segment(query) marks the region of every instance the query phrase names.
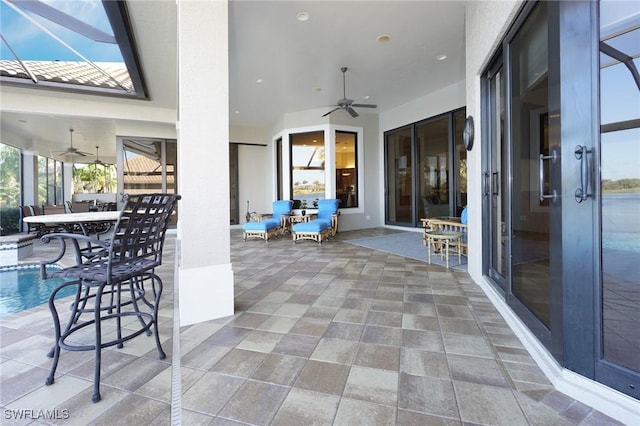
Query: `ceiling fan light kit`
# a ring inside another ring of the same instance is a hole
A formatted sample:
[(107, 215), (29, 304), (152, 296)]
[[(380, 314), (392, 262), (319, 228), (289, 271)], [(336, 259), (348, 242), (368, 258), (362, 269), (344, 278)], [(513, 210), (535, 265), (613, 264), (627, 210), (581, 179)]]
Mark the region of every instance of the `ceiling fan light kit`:
[(338, 100), (336, 104), (334, 109), (322, 115), (324, 117), (340, 109), (342, 109), (349, 113), (354, 118), (360, 116), (352, 107), (363, 108), (377, 108), (377, 105), (373, 104), (364, 104), (354, 103), (354, 100), (346, 98), (346, 71), (349, 69), (346, 67), (342, 67), (341, 70), (343, 74), (343, 98)]

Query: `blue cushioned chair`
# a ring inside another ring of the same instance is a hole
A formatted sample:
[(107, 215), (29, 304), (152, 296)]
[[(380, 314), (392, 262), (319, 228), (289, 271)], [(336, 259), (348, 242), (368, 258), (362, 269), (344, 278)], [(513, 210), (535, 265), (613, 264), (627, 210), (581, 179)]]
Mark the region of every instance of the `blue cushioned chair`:
[(318, 200), (317, 218), (310, 221), (296, 224), (292, 227), (292, 236), (294, 244), (299, 240), (308, 239), (321, 243), (323, 239), (335, 236), (338, 226), (338, 213), (339, 199), (327, 199), (325, 200)]
[(273, 213), (269, 214), (263, 215), (260, 221), (248, 222), (243, 225), (243, 240), (247, 240), (249, 238), (261, 238), (268, 242), (270, 237), (277, 237), (283, 234), (287, 228), (293, 203), (289, 200), (278, 200), (273, 202)]

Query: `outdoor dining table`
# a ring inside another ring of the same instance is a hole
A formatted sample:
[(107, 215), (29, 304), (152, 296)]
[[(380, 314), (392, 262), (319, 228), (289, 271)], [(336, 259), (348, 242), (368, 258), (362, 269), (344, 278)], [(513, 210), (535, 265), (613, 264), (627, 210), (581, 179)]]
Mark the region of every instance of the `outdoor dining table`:
[(77, 224), (80, 227), (85, 235), (88, 235), (87, 225), (92, 223), (111, 222), (116, 222), (120, 216), (121, 212), (119, 211), (101, 211), (96, 212), (84, 212), (30, 216), (23, 218), (23, 222), (32, 224), (55, 225), (59, 226), (72, 233), (75, 228)]

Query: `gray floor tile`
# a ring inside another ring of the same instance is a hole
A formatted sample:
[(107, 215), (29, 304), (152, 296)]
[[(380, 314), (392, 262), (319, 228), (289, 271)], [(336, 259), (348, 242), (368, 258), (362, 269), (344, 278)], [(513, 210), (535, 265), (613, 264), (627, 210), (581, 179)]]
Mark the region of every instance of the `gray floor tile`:
[(315, 349), (321, 337), (308, 336), (291, 334), (287, 334), (281, 338), (272, 352), (277, 353), (298, 356), (308, 358)]
[[(110, 411), (106, 412), (99, 416), (90, 423), (93, 425), (103, 425), (107, 426), (118, 425), (124, 425), (153, 424), (163, 411), (168, 414), (169, 404), (164, 403), (147, 398), (135, 395), (130, 395), (120, 401), (112, 407)], [(114, 417), (112, 411), (120, 414)]]
[(287, 386), (291, 386), (306, 363), (305, 358), (276, 354), (270, 354), (265, 357), (260, 365), (254, 372), (251, 377), (252, 379)]
[(362, 342), (367, 343), (396, 346), (400, 346), (402, 341), (402, 330), (397, 328), (382, 327), (378, 326), (366, 325), (361, 340)]
[(491, 347), (483, 337), (477, 336), (469, 336), (447, 333), (443, 333), (444, 345), (447, 353), (462, 355), (475, 356), (489, 358), (494, 358), (494, 353), (491, 348)]
[(253, 330), (235, 347), (239, 349), (269, 353), (273, 350), (283, 335), (280, 333), (258, 330)]
[(343, 322), (350, 323), (363, 324), (366, 322), (367, 314), (367, 310), (350, 309), (346, 309), (342, 308), (344, 309), (339, 309), (333, 319), (334, 322)]
[(287, 395), (289, 388), (271, 384), (249, 380), (243, 384), (241, 388), (235, 393), (220, 412), (218, 416), (256, 425), (265, 425), (269, 424)]
[(351, 364), (353, 361), (358, 350), (359, 346), (358, 342), (351, 341), (340, 339), (336, 339), (323, 338), (319, 342), (310, 358), (314, 360), (345, 364)]
[(363, 325), (354, 324), (339, 322), (331, 322), (328, 327), (324, 335), (325, 338), (331, 338), (349, 340), (358, 342), (364, 328)]
[(293, 334), (297, 334), (320, 337), (323, 336), (330, 322), (329, 320), (309, 318), (300, 318), (292, 328), (289, 332)]
[(338, 396), (330, 395), (294, 388), (290, 392), (273, 420), (272, 425), (277, 426), (304, 425), (332, 425), (335, 417), (340, 399)]
[(396, 347), (361, 343), (353, 363), (360, 366), (394, 371), (398, 371), (400, 364), (400, 348)]
[(422, 377), (409, 375), (401, 372), (398, 393), (398, 407), (409, 410), (455, 419), (459, 418), (458, 407), (453, 385), (451, 381), (430, 377)]
[(415, 376), (429, 376), (444, 379), (451, 379), (447, 359), (444, 353), (423, 351), (419, 349), (402, 347), (400, 357), (400, 372)]
[(454, 381), (455, 392), (458, 399), (459, 408), (462, 421), (480, 424), (510, 425), (527, 424), (527, 420), (516, 400), (511, 390), (497, 387), (465, 382)]
[(343, 398), (340, 402), (335, 420), (334, 425), (339, 426), (370, 425), (390, 425), (395, 423), (395, 408), (378, 404), (362, 401)]
[(233, 349), (222, 359), (211, 368), (211, 371), (246, 378), (250, 377), (262, 362), (267, 355), (266, 353), (240, 349)]
[(183, 408), (192, 410), (211, 415), (216, 415), (220, 410), (241, 386), (246, 381), (243, 379), (213, 372), (207, 372), (203, 377), (182, 394), (182, 404)]
[(257, 326), (256, 329), (265, 331), (269, 331), (279, 333), (288, 333), (298, 320), (297, 318), (292, 317), (274, 316), (270, 316), (270, 317)]
[(366, 324), (373, 325), (388, 327), (402, 327), (402, 313), (396, 312), (370, 311), (367, 317)]
[(298, 378), (294, 386), (298, 388), (334, 395), (342, 395), (346, 381), (350, 368), (348, 365), (330, 363), (310, 360), (308, 361)]
[(479, 384), (496, 386), (501, 387), (509, 387), (509, 382), (506, 378), (504, 372), (499, 365), (494, 359), (482, 358), (470, 356), (452, 355), (447, 356), (452, 378), (458, 381), (465, 381)]
[(398, 373), (386, 370), (374, 369), (356, 366), (352, 366), (343, 393), (344, 397), (382, 404), (392, 406), (396, 406), (398, 386)]

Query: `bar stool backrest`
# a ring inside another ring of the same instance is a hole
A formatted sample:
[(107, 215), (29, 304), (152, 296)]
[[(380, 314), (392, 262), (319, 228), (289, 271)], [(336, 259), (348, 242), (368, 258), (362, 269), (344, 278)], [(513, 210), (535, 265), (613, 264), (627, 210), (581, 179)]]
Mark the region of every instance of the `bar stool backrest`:
[(176, 205), (181, 196), (176, 194), (125, 194), (124, 199), (124, 206), (120, 217), (116, 224), (110, 247), (110, 263), (126, 263), (136, 270), (139, 266), (148, 271), (162, 263), (162, 251), (168, 223)]

